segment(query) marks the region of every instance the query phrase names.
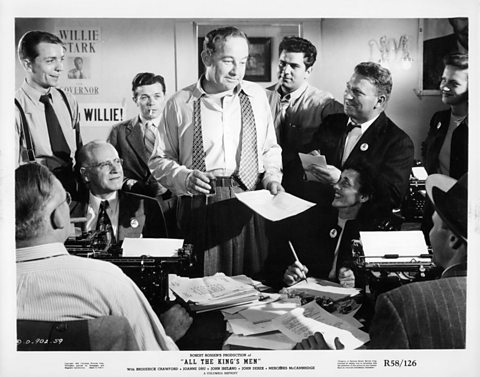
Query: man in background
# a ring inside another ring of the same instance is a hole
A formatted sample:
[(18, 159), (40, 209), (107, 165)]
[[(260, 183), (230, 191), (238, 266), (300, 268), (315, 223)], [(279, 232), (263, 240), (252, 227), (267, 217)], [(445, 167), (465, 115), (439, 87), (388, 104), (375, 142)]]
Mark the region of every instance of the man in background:
[(82, 144), (80, 129), (78, 104), (72, 95), (57, 88), (60, 76), (64, 69), (65, 47), (62, 41), (55, 35), (42, 31), (29, 31), (20, 38), (18, 49), (18, 57), (27, 74), (25, 80), (15, 94), (16, 113), (15, 118), (15, 133), (16, 137), (15, 146), (17, 166), (29, 162), (36, 162), (45, 166), (54, 173), (69, 193), (76, 197), (78, 191), (78, 187), (73, 170), (73, 163), (76, 151)]
[[(435, 211), (433, 215), (433, 227), (430, 232), (433, 254), (433, 262), (444, 269), (440, 279), (430, 281), (410, 283), (382, 294), (377, 299), (375, 313), (369, 333), (371, 338), (368, 348), (375, 349), (450, 349), (465, 348), (466, 324), (466, 286), (467, 264), (467, 194), (468, 178), (466, 173), (458, 181), (445, 175), (433, 174), (427, 178), (426, 185), (428, 197), (432, 201)], [(330, 349), (319, 332), (297, 344), (296, 349)], [(343, 348), (336, 340), (336, 348)]]
[(69, 70), (68, 73), (68, 78), (71, 79), (83, 79), (87, 78), (84, 73), (83, 70), (83, 58), (78, 56), (74, 58), (74, 65), (75, 67)]
[(164, 77), (148, 72), (140, 72), (132, 79), (132, 89), (133, 99), (140, 113), (134, 117), (113, 126), (107, 141), (114, 146), (123, 162), (123, 167), (125, 178), (123, 186), (124, 191), (155, 197), (159, 200), (167, 223), (168, 235), (172, 237), (177, 234), (175, 212), (176, 200), (167, 189), (158, 183), (153, 177), (148, 166), (149, 159), (153, 152), (155, 141), (158, 136), (158, 128), (165, 101), (166, 88)]
[(153, 176), (163, 185), (179, 196), (178, 219), (182, 236), (186, 242), (193, 244), (197, 259), (198, 274), (205, 277), (221, 271), (228, 275), (246, 274), (253, 277), (262, 270), (267, 251), (264, 220), (235, 198), (235, 193), (264, 188), (275, 194), (283, 190), (281, 183), (281, 149), (277, 144), (270, 110), (265, 92), (259, 85), (243, 80), (249, 53), (247, 36), (235, 27), (225, 27), (208, 32), (201, 55), (206, 71), (196, 83), (176, 93), (167, 101), (159, 132), (157, 147), (149, 162)]
[(327, 117), (322, 125), (317, 131), (309, 148), (312, 154), (320, 154), (325, 156), (327, 166), (313, 165), (312, 172), (323, 184), (325, 205), (330, 205), (333, 193), (332, 186), (338, 181), (342, 167), (353, 163), (363, 161), (371, 165), (379, 182), (383, 182), (385, 189), (385, 195), (391, 210), (395, 209), (400, 207), (407, 189), (414, 158), (414, 148), (413, 143), (409, 136), (389, 119), (385, 112), (392, 88), (392, 78), (389, 70), (376, 63), (366, 62), (357, 65), (352, 76), (347, 84), (344, 96), (344, 113), (331, 115)]
[(38, 164), (25, 164), (15, 170), (15, 207), (17, 286), (17, 319), (45, 321), (69, 321), (81, 319), (89, 319), (112, 315), (125, 317), (129, 322), (140, 350), (177, 350), (175, 343), (166, 333), (162, 325), (144, 295), (131, 279), (112, 263), (70, 255), (63, 244), (70, 233), (69, 203), (71, 199), (58, 180), (47, 168)]
[(314, 87), (309, 84), (308, 80), (317, 56), (317, 51), (314, 45), (306, 39), (294, 36), (284, 37), (279, 46), (278, 81), (274, 86), (267, 88), (267, 94), (272, 112), (277, 140), (282, 148), (283, 178), (282, 184), (286, 191), (303, 198), (315, 201), (317, 196), (315, 183), (304, 180), (305, 173), (297, 152), (310, 152), (305, 150), (305, 146), (311, 141), (313, 133), (321, 126), (325, 117), (331, 114), (343, 112), (343, 106), (333, 98), (332, 94)]
[[(458, 179), (468, 171), (468, 55), (455, 53), (444, 57), (443, 61), (445, 65), (442, 76), (440, 87), (442, 103), (449, 106), (449, 109), (437, 112), (433, 116), (430, 122), (430, 126), (426, 140), (422, 144), (422, 155), (423, 163), (428, 174), (440, 173)], [(428, 199), (424, 208), (422, 229), (429, 244), (428, 233), (433, 225), (432, 220), (433, 208)]]

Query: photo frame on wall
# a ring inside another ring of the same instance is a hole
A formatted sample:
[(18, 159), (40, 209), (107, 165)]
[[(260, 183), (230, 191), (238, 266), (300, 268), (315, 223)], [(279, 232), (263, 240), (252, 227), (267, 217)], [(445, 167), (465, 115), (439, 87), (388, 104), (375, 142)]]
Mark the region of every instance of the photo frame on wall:
[[(259, 82), (271, 82), (271, 60), (272, 38), (266, 37), (253, 37), (248, 39), (249, 41), (249, 58), (248, 58), (246, 71), (244, 79), (248, 81)], [(198, 37), (198, 76), (200, 77), (204, 72), (204, 66), (201, 59), (201, 52), (203, 49), (203, 45), (204, 37)]]

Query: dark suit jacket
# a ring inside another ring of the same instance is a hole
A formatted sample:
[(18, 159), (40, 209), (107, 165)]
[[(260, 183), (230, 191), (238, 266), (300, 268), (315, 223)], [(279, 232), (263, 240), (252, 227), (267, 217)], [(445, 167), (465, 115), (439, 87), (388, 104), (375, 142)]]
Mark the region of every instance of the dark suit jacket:
[[(414, 159), (414, 144), (408, 135), (398, 127), (382, 112), (379, 116), (361, 137), (345, 162), (345, 165), (363, 160), (372, 165), (378, 178), (378, 182), (385, 186), (391, 208), (400, 208), (409, 183), (409, 178)], [(341, 160), (345, 142), (345, 135), (348, 118), (347, 114), (334, 114), (327, 117), (315, 135), (308, 150), (319, 149), (321, 154), (325, 155), (327, 163), (342, 170)], [(329, 204), (333, 194), (330, 190)]]
[[(432, 174), (436, 173), (439, 165), (439, 153), (446, 136), (450, 121), (451, 110), (444, 110), (434, 114), (430, 122), (430, 128), (426, 139), (422, 144), (422, 154), (423, 162), (428, 174)], [(467, 124), (464, 120), (455, 130), (452, 135), (451, 148), (450, 167), (449, 176), (458, 179), (468, 170), (468, 128)]]
[(137, 193), (155, 197), (161, 187), (152, 176), (148, 167), (148, 163), (140, 120), (139, 116), (113, 126), (107, 141), (112, 144), (116, 149), (120, 157), (124, 160), (123, 165), (124, 174), (126, 179), (133, 179), (138, 181), (130, 191)]
[[(270, 251), (265, 266), (265, 281), (276, 288), (283, 285), (282, 279), (284, 272), (295, 260), (288, 243), (289, 239), (295, 250), (300, 262), (309, 268), (308, 275), (328, 280), (328, 276), (333, 262), (335, 249), (342, 230), (337, 224), (338, 212), (332, 208), (327, 214), (318, 207), (314, 207), (298, 215), (273, 224), (270, 230)], [(358, 222), (350, 219), (346, 224), (339, 247), (339, 253), (337, 259), (336, 269), (338, 277), (338, 270), (343, 266), (351, 267), (352, 258), (351, 239), (359, 239)], [(361, 286), (361, 279), (356, 282)]]
[[(138, 238), (143, 235), (146, 238), (159, 238), (166, 237), (166, 227), (162, 212), (156, 199), (142, 196), (131, 193), (127, 193), (119, 191), (119, 208), (118, 241), (122, 241), (125, 237), (132, 238)], [(71, 203), (70, 212), (71, 217), (85, 217), (87, 212), (88, 204), (88, 195), (85, 200)]]
[(370, 330), (370, 340), (369, 348), (376, 349), (442, 349), (465, 348), (466, 318), (466, 266), (456, 270), (447, 271), (443, 277), (437, 280), (423, 282), (411, 283), (387, 292), (378, 297), (376, 305), (375, 313)]

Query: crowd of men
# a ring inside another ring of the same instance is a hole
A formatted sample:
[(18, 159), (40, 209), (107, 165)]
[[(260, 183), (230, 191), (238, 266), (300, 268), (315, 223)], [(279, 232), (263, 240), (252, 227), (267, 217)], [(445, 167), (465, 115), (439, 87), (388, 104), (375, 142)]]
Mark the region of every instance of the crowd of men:
[[(141, 71), (132, 80), (132, 95), (140, 113), (114, 126), (107, 141), (92, 141), (84, 145), (81, 138), (78, 104), (74, 97), (57, 87), (66, 53), (62, 40), (49, 32), (29, 31), (19, 41), (18, 56), (27, 76), (16, 94), (16, 172), (17, 319), (60, 321), (115, 315), (127, 317), (140, 350), (177, 349), (175, 342), (185, 334), (193, 321), (186, 309), (177, 303), (158, 316), (133, 281), (111, 263), (69, 255), (63, 244), (70, 234), (70, 217), (85, 218), (84, 230), (106, 233), (106, 245), (119, 244), (126, 237), (180, 237), (194, 246), (195, 264), (191, 276), (209, 276), (218, 272), (261, 278), (277, 287), (296, 283), (308, 273), (349, 287), (362, 286), (364, 280), (351, 269), (350, 243), (363, 230), (385, 230), (395, 210), (400, 208), (407, 190), (414, 159), (413, 140), (385, 114), (393, 86), (391, 71), (372, 61), (356, 64), (347, 82), (342, 105), (329, 92), (313, 87), (308, 80), (316, 62), (317, 50), (311, 42), (301, 37), (284, 37), (278, 48), (278, 83), (267, 89), (244, 79), (249, 53), (247, 34), (232, 26), (212, 30), (205, 36), (201, 58), (206, 71), (196, 82), (166, 98), (166, 82), (161, 75)], [(444, 269), (441, 280), (411, 284), (379, 296), (371, 332), (372, 348), (465, 348), (465, 305), (468, 126), (468, 54), (455, 52), (445, 57), (440, 88), (443, 102), (451, 109), (434, 114), (421, 152), (429, 175), (427, 182), (428, 199), (423, 227), (427, 241), (432, 245), (434, 262)], [(300, 215), (275, 223), (268, 222), (236, 199), (235, 194), (264, 188), (274, 196), (284, 191), (315, 202), (316, 206)], [(299, 152), (325, 156), (326, 166), (314, 165), (307, 176), (299, 157)], [(326, 348), (320, 333), (296, 345), (299, 349)], [(419, 318), (438, 327), (426, 326), (433, 334), (416, 331)], [(454, 293), (443, 301), (427, 293), (440, 290)], [(300, 258), (294, 259), (288, 246), (292, 242)]]

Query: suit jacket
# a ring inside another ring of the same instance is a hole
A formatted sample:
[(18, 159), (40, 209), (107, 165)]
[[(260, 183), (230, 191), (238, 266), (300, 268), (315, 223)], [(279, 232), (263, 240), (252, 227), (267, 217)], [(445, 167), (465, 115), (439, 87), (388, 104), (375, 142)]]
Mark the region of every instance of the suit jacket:
[(375, 313), (370, 330), (370, 340), (369, 348), (376, 349), (442, 349), (465, 348), (466, 318), (466, 265), (455, 270), (446, 271), (442, 278), (431, 281), (410, 283), (380, 295), (377, 300)]
[(126, 179), (133, 179), (138, 181), (129, 191), (145, 195), (156, 196), (166, 191), (153, 177), (148, 166), (148, 162), (139, 115), (135, 117), (115, 125), (114, 125), (108, 138), (108, 142), (112, 144), (116, 149), (120, 157), (124, 160), (123, 165), (124, 174)]
[[(385, 186), (386, 192), (391, 208), (400, 208), (409, 183), (409, 178), (414, 159), (414, 145), (409, 136), (397, 126), (382, 112), (361, 137), (345, 162), (348, 166), (351, 162), (365, 161), (372, 165), (378, 178), (378, 182)], [(321, 154), (325, 155), (327, 163), (342, 170), (343, 166), (341, 162), (344, 148), (348, 118), (347, 114), (334, 114), (327, 117), (322, 125), (316, 133), (308, 150), (319, 149)], [(329, 200), (331, 200), (332, 190), (330, 190)]]
[[(450, 110), (444, 110), (434, 114), (430, 122), (430, 128), (426, 139), (422, 144), (422, 157), (425, 168), (430, 175), (438, 172), (439, 160), (439, 153), (445, 139), (449, 125), (451, 112)], [(468, 169), (468, 129), (467, 122), (464, 120), (455, 130), (452, 135), (451, 147), (450, 168), (449, 175), (455, 179), (459, 179)]]
[[(276, 288), (283, 285), (282, 279), (284, 272), (295, 260), (288, 243), (290, 240), (301, 263), (309, 269), (308, 275), (328, 280), (328, 276), (332, 267), (336, 246), (341, 233), (341, 228), (337, 225), (338, 215), (337, 211), (333, 208), (328, 212), (324, 212), (317, 206), (294, 217), (272, 224), (270, 230), (270, 252), (265, 267), (265, 281)], [(352, 258), (351, 240), (359, 238), (358, 221), (350, 220), (345, 223), (345, 228), (340, 243), (336, 266), (336, 276), (338, 276), (338, 270), (343, 266), (351, 267)], [(355, 282), (361, 284), (361, 279)]]
[[(119, 194), (119, 219), (117, 235), (117, 240), (122, 241), (125, 237), (132, 238), (139, 238), (142, 236), (146, 238), (159, 238), (166, 237), (166, 227), (164, 218), (158, 202), (155, 199), (139, 195), (120, 191)], [(88, 209), (88, 195), (85, 200), (73, 202), (70, 207), (70, 213), (71, 217), (85, 217)]]

